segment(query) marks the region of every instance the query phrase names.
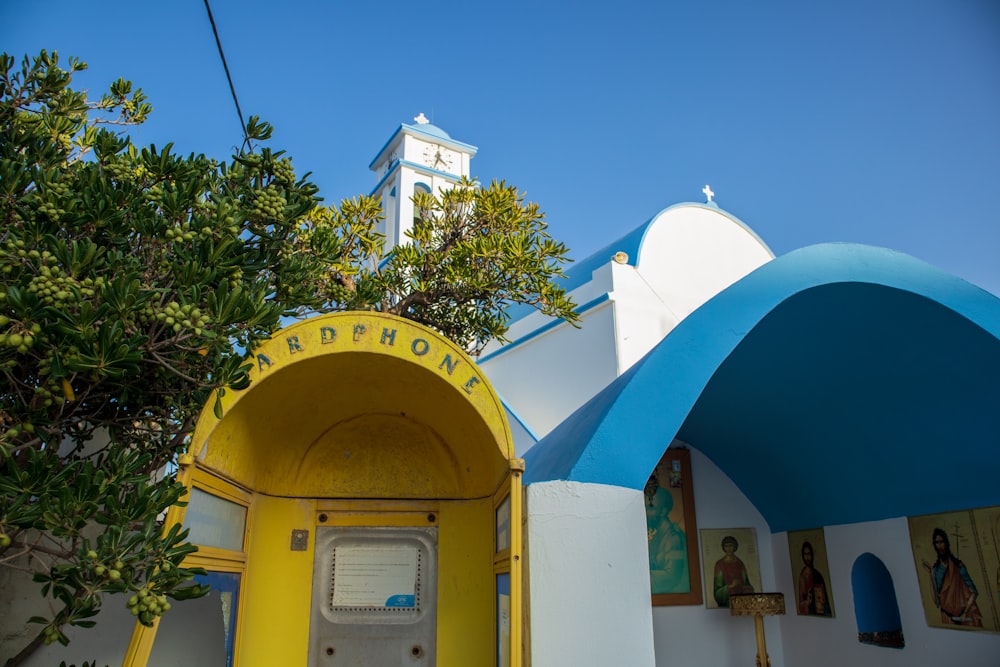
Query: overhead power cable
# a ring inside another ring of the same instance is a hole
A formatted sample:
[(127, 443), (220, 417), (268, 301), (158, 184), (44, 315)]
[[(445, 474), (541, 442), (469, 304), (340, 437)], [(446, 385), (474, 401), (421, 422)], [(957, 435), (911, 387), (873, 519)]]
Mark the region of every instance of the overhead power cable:
[(241, 131), (244, 137), (243, 148), (247, 147), (250, 142), (246, 129), (246, 124), (238, 100), (232, 77), (229, 69), (216, 25), (210, 6), (209, 0), (204, 0), (204, 2), (215, 39), (220, 57), (228, 82), (234, 104), (240, 121)]

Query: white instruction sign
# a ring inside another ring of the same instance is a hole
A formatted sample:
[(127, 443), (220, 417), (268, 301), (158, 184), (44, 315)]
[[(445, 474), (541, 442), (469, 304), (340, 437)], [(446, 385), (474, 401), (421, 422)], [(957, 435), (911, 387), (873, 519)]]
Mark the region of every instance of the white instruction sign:
[(332, 607), (415, 607), (418, 566), (418, 550), (416, 546), (399, 545), (363, 546), (343, 546), (334, 548), (334, 573)]

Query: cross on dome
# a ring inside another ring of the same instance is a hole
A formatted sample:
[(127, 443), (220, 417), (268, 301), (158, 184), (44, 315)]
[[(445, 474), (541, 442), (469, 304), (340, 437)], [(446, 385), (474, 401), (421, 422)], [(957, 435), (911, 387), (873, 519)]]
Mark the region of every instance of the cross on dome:
[(708, 184), (706, 184), (702, 191), (705, 195), (707, 199), (707, 203), (712, 203), (715, 193), (713, 192)]
[(422, 111), (418, 116), (414, 117), (414, 121), (421, 125), (426, 124), (430, 122), (426, 117)]

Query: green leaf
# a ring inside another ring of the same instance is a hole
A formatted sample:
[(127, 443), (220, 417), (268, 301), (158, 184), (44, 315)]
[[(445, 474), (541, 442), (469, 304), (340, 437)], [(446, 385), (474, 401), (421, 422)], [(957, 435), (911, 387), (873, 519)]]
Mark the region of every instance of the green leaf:
[[(0, 442), (0, 524), (40, 533), (40, 544), (67, 544), (68, 554), (26, 559), (38, 592), (66, 607), (55, 612), (60, 623), (88, 627), (95, 584), (102, 592), (125, 591), (165, 557), (179, 567), (156, 584), (178, 599), (205, 594), (207, 587), (188, 586), (198, 570), (178, 566), (194, 549), (178, 526), (161, 535), (158, 517), (180, 498), (183, 488), (174, 477), (159, 478), (189, 446), (192, 429), (210, 400), (215, 418), (224, 418), (223, 392), (250, 388), (254, 349), (280, 329), (285, 315), (301, 317), (347, 309), (366, 309), (399, 314), (436, 329), (472, 351), (508, 330), (507, 305), (520, 302), (575, 323), (574, 305), (553, 279), (562, 275), (567, 250), (547, 237), (544, 215), (511, 185), (495, 182), (486, 188), (466, 179), (446, 193), (418, 193), (410, 244), (386, 250), (381, 202), (365, 195), (322, 207), (316, 186), (300, 176), (281, 150), (255, 144), (270, 140), (273, 126), (252, 116), (246, 126), (249, 144), (224, 164), (197, 154), (176, 155), (170, 142), (163, 147), (135, 145), (127, 129), (152, 111), (140, 88), (120, 78), (97, 100), (73, 88), (72, 74), (84, 65), (71, 59), (69, 70), (59, 68), (55, 52), (20, 61), (0, 55), (0, 163), (0, 206), (6, 206), (0, 242), (0, 310), (15, 326), (33, 330), (33, 344), (28, 354), (0, 345), (0, 358), (8, 381), (0, 395), (0, 413), (12, 424), (31, 423), (35, 428)], [(93, 572), (118, 559), (128, 564), (122, 580), (112, 585)]]

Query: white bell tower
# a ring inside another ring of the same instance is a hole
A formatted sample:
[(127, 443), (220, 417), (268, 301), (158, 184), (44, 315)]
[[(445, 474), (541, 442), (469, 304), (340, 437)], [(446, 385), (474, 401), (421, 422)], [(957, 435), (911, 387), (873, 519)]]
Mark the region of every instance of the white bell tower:
[(430, 123), (421, 112), (411, 124), (401, 124), (371, 162), (368, 168), (376, 173), (377, 182), (371, 194), (381, 198), (385, 217), (378, 230), (386, 236), (386, 251), (406, 241), (405, 232), (412, 227), (414, 216), (412, 198), (414, 193), (421, 190), (435, 194), (454, 186), (464, 176), (470, 176), (470, 161), (477, 151), (477, 147), (453, 139), (442, 129)]

